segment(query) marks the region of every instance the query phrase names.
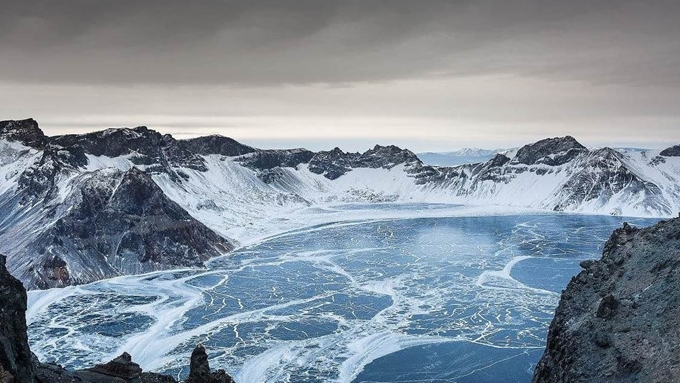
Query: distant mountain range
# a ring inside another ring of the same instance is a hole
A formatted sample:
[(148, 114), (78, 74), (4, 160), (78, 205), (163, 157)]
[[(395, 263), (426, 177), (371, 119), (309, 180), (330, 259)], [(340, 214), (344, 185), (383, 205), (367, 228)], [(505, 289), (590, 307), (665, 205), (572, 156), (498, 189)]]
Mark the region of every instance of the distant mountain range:
[(113, 129), (80, 135), (46, 137), (33, 119), (17, 121), (0, 121), (0, 252), (7, 255), (7, 268), (31, 289), (79, 284), (119, 275), (186, 266), (198, 266), (208, 259), (231, 250), (238, 243), (229, 235), (237, 230), (247, 231), (251, 224), (313, 206), (353, 202), (425, 202), (505, 206), (600, 214), (665, 217), (675, 216), (680, 208), (680, 145), (660, 151), (621, 151), (608, 148), (588, 149), (570, 136), (546, 139), (503, 154), (497, 153), (485, 161), (449, 167), (428, 165), (408, 149), (378, 145), (363, 153), (348, 153), (336, 148), (330, 151), (314, 152), (305, 149), (263, 150), (244, 145), (224, 136), (210, 136), (180, 141), (144, 127)]

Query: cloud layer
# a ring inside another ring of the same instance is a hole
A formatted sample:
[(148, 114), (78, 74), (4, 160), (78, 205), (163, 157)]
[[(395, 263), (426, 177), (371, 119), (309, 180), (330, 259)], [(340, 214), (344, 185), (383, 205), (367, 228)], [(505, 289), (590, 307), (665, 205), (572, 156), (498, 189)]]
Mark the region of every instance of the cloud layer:
[(0, 15), (0, 79), (5, 81), (83, 83), (261, 84), (343, 83), (488, 74), (506, 74), (556, 79), (581, 80), (594, 83), (621, 83), (637, 85), (680, 85), (680, 2), (673, 0), (638, 1), (452, 0), (301, 0), (290, 1), (214, 0), (189, 1), (165, 0), (135, 1), (74, 0), (52, 1), (26, 0), (3, 5)]
[(680, 142), (680, 2), (676, 0), (569, 0), (180, 0), (27, 0), (6, 2), (0, 12), (0, 119), (35, 117), (50, 135), (125, 125), (145, 125), (181, 136), (218, 133), (263, 146), (301, 146), (362, 150), (376, 143), (397, 143), (419, 150), (448, 150), (464, 146), (514, 146), (549, 136), (571, 134), (588, 144), (635, 144), (657, 147)]

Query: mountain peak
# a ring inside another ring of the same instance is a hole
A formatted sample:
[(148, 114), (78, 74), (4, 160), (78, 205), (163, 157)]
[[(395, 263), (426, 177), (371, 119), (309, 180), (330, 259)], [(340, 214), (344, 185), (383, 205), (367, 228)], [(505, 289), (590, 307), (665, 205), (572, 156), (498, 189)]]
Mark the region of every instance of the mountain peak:
[(200, 137), (177, 141), (182, 145), (195, 154), (206, 155), (218, 154), (225, 156), (238, 156), (254, 152), (257, 150), (250, 146), (242, 144), (231, 138), (219, 135), (212, 135), (208, 136)]
[(528, 165), (539, 164), (543, 164), (551, 166), (559, 166), (572, 160), (580, 154), (588, 152), (588, 149), (571, 136), (559, 137), (544, 139), (532, 144), (527, 145), (519, 149), (512, 162)]
[(51, 137), (51, 143), (61, 146), (66, 147), (77, 145), (82, 146), (87, 153), (97, 156), (101, 156), (116, 157), (128, 154), (134, 151), (141, 153), (145, 153), (157, 150), (162, 146), (163, 136), (159, 133), (144, 126), (140, 126), (132, 128), (114, 128), (83, 134), (73, 134)]
[(39, 127), (37, 122), (34, 119), (30, 118), (29, 119), (19, 120), (10, 120), (0, 121), (0, 139), (6, 139), (9, 141), (18, 141), (27, 146), (38, 148), (42, 148), (47, 142), (47, 138)]
[(500, 153), (496, 153), (492, 159), (488, 161), (489, 166), (492, 167), (500, 167), (504, 165), (510, 161), (510, 158), (503, 154)]
[(374, 148), (369, 150), (362, 154), (362, 157), (367, 157), (377, 155), (388, 157), (401, 157), (400, 161), (395, 163), (409, 162), (414, 160), (418, 161), (417, 157), (414, 153), (407, 149), (403, 149), (397, 146), (393, 145), (381, 146), (383, 145), (375, 145)]
[(140, 126), (132, 128), (114, 128), (83, 134), (71, 134), (48, 138), (51, 144), (67, 148), (75, 146), (83, 147), (85, 153), (97, 156), (104, 156), (114, 158), (122, 156), (129, 156), (129, 160), (136, 165), (142, 165), (163, 172), (172, 173), (170, 166), (181, 166), (201, 170), (205, 169), (203, 160), (189, 150), (185, 146), (168, 134), (164, 135), (145, 126)]
[(680, 145), (676, 145), (671, 147), (670, 147), (660, 152), (661, 157), (662, 156), (669, 157), (680, 157)]

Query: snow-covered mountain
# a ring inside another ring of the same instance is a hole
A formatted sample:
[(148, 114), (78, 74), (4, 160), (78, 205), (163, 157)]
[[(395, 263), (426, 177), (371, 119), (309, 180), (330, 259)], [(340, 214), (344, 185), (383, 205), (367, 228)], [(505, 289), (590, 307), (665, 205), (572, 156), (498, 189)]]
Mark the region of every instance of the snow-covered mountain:
[(497, 149), (493, 150), (476, 148), (464, 148), (459, 150), (448, 152), (423, 152), (417, 154), (418, 158), (426, 165), (439, 166), (454, 166), (486, 162), (493, 158), (497, 154), (502, 154), (508, 157), (512, 158), (515, 154), (518, 148), (504, 149)]
[(436, 202), (479, 205), (493, 205), (601, 214), (671, 217), (680, 209), (680, 146), (660, 151), (621, 152), (607, 148), (589, 150), (571, 137), (546, 139), (520, 148), (512, 158), (498, 153), (486, 162), (449, 167), (426, 166), (411, 150), (379, 145), (363, 153), (348, 153), (336, 148), (330, 151), (314, 152), (303, 149), (279, 150), (259, 150), (218, 135), (181, 141), (143, 127), (106, 130), (89, 134), (46, 137), (33, 120), (0, 122), (0, 252), (8, 255), (8, 268), (31, 289), (82, 283), (111, 276), (183, 266), (196, 266), (211, 257), (231, 250), (258, 222), (283, 222), (295, 211), (345, 202)]

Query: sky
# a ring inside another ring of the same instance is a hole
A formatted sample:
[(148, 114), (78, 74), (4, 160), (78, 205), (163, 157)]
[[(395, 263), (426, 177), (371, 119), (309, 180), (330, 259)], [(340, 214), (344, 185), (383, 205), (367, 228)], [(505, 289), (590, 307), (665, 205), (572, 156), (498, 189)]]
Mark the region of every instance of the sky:
[(218, 133), (262, 148), (301, 147), (317, 150), (338, 146), (346, 150), (364, 150), (376, 144), (396, 144), (417, 151), (447, 151), (465, 147), (501, 148), (517, 146), (548, 137), (571, 135), (587, 146), (628, 146), (663, 148), (680, 142), (680, 0), (580, 0), (561, 1), (543, 0), (136, 0), (1, 0), (0, 26), (0, 119), (35, 118), (47, 135), (87, 132), (112, 127), (144, 125), (180, 139)]

